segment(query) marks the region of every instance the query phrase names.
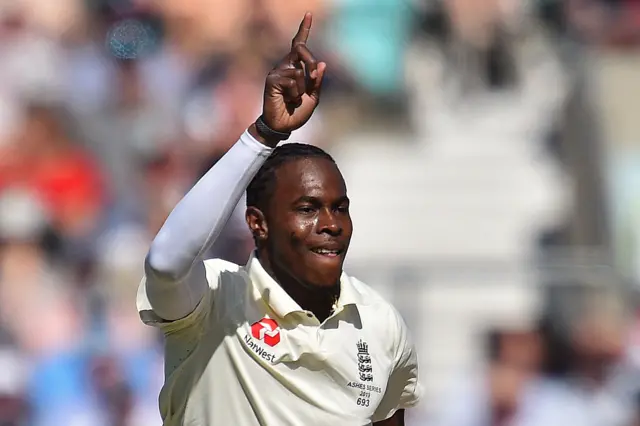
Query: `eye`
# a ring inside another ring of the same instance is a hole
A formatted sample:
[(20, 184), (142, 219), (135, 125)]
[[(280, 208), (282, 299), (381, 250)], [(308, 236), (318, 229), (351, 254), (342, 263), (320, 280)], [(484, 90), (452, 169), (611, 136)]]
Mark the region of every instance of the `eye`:
[(313, 207), (309, 206), (301, 206), (297, 208), (296, 211), (303, 214), (312, 214), (315, 210)]
[(347, 204), (343, 204), (345, 205), (340, 205), (337, 209), (338, 212), (341, 213), (348, 213), (349, 211), (349, 205)]

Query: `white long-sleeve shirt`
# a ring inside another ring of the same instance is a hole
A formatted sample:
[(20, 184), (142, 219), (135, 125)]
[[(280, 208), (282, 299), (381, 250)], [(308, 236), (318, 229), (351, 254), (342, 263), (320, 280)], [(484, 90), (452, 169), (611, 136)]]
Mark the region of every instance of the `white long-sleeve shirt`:
[(172, 321), (182, 318), (193, 312), (208, 288), (202, 256), (221, 233), (250, 182), (273, 149), (260, 143), (246, 131), (229, 151), (206, 173), (176, 206), (153, 241), (145, 262), (147, 296), (154, 308), (154, 313), (165, 320)]

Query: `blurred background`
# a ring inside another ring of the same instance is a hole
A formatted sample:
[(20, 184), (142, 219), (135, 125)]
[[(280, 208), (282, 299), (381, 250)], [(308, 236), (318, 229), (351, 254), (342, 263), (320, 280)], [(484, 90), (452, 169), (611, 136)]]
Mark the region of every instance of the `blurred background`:
[[(140, 323), (134, 305), (147, 246), (176, 202), (226, 151), (260, 112), (264, 75), (285, 52), (304, 10), (315, 12), (311, 49), (328, 64), (323, 101), (312, 121), (291, 138), (321, 146), (334, 155), (348, 181), (356, 229), (348, 263), (349, 272), (380, 290), (400, 309), (417, 339), (426, 394), (421, 408), (409, 412), (409, 425), (458, 426), (640, 426), (640, 119), (640, 0), (0, 0), (0, 426), (160, 426), (156, 399), (162, 383), (162, 337)], [(240, 205), (211, 255), (243, 263), (252, 247)]]

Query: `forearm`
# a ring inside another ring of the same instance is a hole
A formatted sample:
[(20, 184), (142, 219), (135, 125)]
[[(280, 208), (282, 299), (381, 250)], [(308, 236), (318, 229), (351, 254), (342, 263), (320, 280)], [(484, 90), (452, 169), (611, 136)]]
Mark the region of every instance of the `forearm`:
[(189, 314), (195, 307), (208, 287), (204, 276), (204, 269), (201, 264), (202, 256), (220, 234), (251, 180), (272, 150), (245, 131), (238, 141), (196, 184), (175, 207), (154, 239), (145, 262), (148, 295), (158, 314), (166, 319), (172, 319)]

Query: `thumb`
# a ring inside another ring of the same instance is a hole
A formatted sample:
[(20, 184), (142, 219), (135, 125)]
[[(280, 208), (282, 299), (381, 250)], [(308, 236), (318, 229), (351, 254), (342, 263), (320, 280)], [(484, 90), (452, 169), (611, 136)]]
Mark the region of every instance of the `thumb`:
[(311, 82), (311, 89), (307, 92), (309, 96), (319, 101), (321, 90), (322, 84), (326, 69), (326, 62), (319, 62), (315, 71), (315, 78)]

